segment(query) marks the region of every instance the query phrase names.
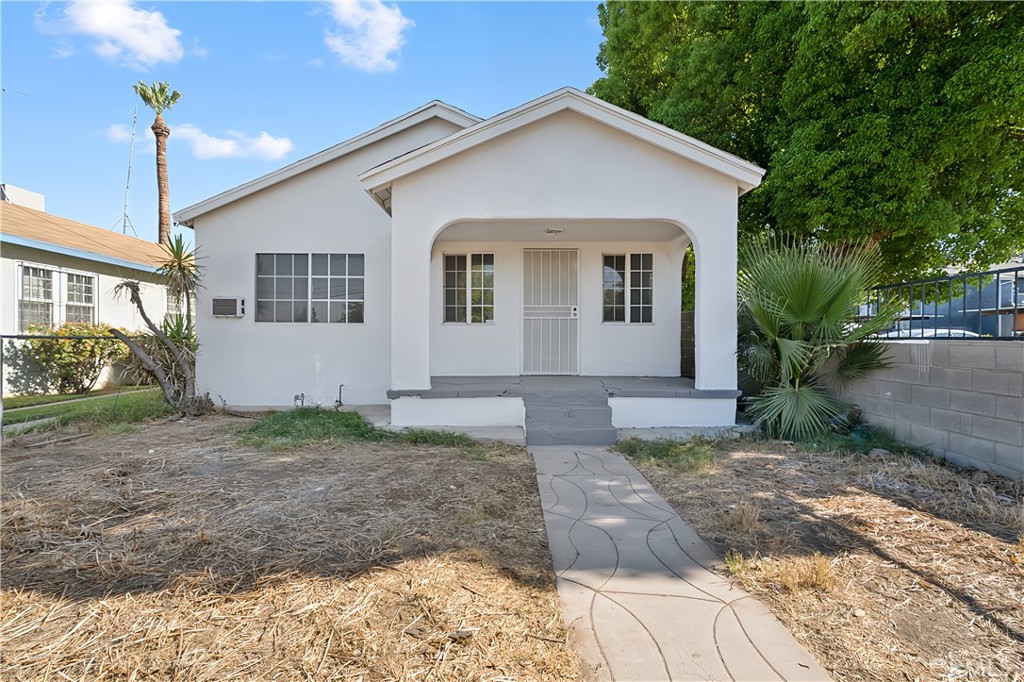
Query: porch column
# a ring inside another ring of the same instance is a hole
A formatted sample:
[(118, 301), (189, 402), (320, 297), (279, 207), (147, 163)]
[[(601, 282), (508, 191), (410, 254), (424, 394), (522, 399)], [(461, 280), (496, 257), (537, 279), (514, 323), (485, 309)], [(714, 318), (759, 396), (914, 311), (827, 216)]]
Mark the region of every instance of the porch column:
[(395, 201), (392, 216), (391, 361), (391, 388), (395, 390), (430, 389), (430, 333), (429, 326), (430, 304), (430, 251), (431, 231), (417, 221), (416, 216), (403, 214)]
[(696, 253), (695, 368), (695, 386), (699, 389), (737, 389), (737, 225), (736, 204), (732, 203), (731, 216), (717, 216), (723, 223), (702, 232)]

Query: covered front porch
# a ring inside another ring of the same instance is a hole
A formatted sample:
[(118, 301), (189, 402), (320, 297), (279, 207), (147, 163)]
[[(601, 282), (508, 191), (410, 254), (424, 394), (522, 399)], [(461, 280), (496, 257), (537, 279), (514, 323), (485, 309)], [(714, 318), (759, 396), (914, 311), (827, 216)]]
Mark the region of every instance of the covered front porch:
[[(610, 443), (619, 428), (726, 427), (736, 423), (736, 197), (758, 184), (762, 171), (741, 160), (576, 91), (565, 89), (361, 174), (365, 188), (392, 217), (391, 378), (391, 423), (404, 426), (526, 426), (546, 423), (580, 439), (583, 428)], [(681, 276), (684, 252), (692, 245), (696, 260), (695, 380), (680, 378)]]
[(439, 426), (468, 427), (499, 426), (524, 428), (528, 444), (611, 444), (625, 430), (648, 430), (690, 428), (726, 428), (734, 425), (736, 400), (740, 391), (725, 389), (697, 389), (692, 379), (676, 377), (568, 376), (437, 376), (431, 378), (431, 388), (419, 390), (393, 390), (388, 393), (391, 404), (391, 424), (405, 426)]

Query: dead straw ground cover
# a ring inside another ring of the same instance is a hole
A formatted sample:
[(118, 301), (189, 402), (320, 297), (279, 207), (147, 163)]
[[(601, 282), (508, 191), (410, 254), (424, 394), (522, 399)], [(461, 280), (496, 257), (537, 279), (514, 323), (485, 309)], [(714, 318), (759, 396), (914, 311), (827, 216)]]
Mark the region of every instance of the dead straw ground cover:
[(789, 444), (743, 441), (716, 445), (713, 465), (696, 471), (638, 458), (635, 463), (655, 487), (718, 553), (732, 574), (749, 591), (763, 600), (838, 681), (997, 680), (1001, 682), (1024, 680), (1024, 502), (1020, 485), (978, 472), (963, 471), (925, 459), (801, 451)]
[(268, 453), (240, 446), (235, 432), (242, 419), (220, 416), (196, 422), (159, 423), (122, 436), (96, 436), (43, 448), (5, 447), (3, 454), (1, 635), (3, 680), (450, 680), (577, 679), (578, 669), (560, 621), (532, 464), (523, 449), (492, 445), (472, 456), (456, 449), (389, 443), (330, 443)]

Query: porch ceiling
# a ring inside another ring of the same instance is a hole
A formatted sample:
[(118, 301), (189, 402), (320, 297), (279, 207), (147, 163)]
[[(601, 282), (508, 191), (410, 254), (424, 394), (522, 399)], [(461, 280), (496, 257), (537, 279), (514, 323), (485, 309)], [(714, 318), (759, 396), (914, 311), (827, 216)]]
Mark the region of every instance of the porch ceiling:
[(672, 223), (656, 220), (567, 220), (549, 219), (545, 220), (496, 220), (460, 222), (447, 227), (436, 238), (436, 242), (475, 241), (551, 242), (610, 241), (669, 241), (682, 235), (680, 228)]

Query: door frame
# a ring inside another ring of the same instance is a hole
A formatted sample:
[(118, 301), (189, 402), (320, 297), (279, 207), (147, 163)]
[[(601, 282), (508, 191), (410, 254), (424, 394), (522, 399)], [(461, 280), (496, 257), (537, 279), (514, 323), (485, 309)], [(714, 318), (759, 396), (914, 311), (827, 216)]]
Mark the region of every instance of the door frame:
[[(523, 276), (520, 288), (520, 303), (518, 316), (519, 320), (520, 372), (520, 376), (580, 376), (582, 340), (582, 312), (580, 301), (583, 297), (581, 288), (582, 278), (582, 259), (580, 249), (576, 247), (524, 247), (520, 250), (523, 255), (520, 270)], [(526, 252), (571, 252), (576, 254), (576, 297), (575, 306), (577, 313), (575, 319), (577, 331), (576, 336), (575, 372), (559, 374), (526, 373), (526, 347), (525, 336), (526, 324), (525, 311), (526, 307), (525, 290), (527, 275), (525, 268), (526, 264)]]

